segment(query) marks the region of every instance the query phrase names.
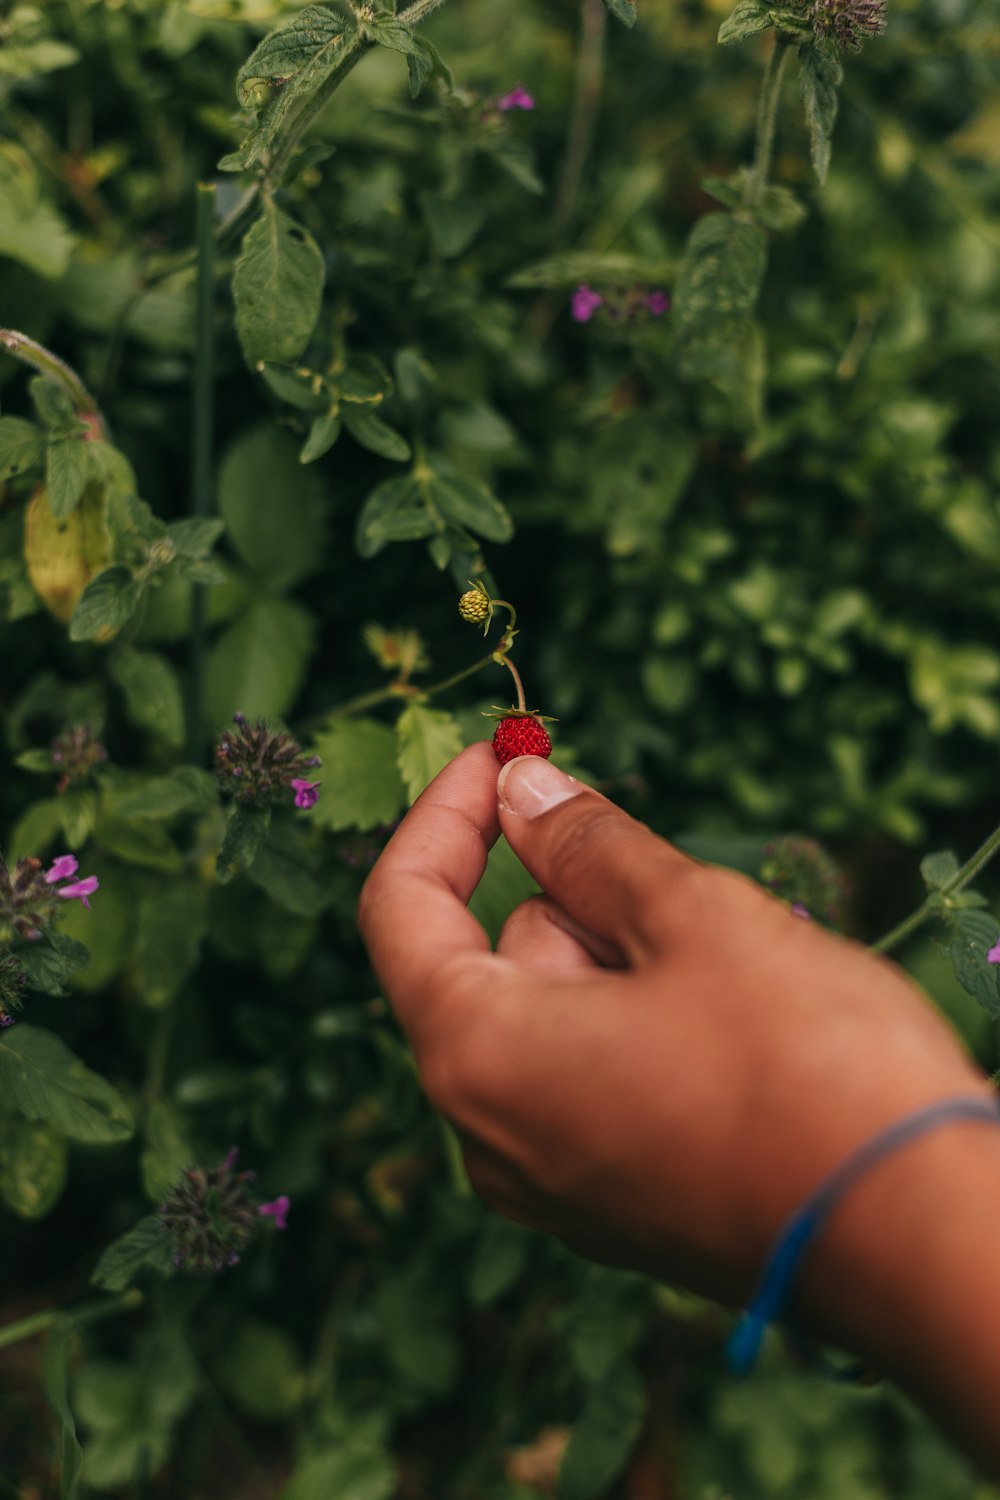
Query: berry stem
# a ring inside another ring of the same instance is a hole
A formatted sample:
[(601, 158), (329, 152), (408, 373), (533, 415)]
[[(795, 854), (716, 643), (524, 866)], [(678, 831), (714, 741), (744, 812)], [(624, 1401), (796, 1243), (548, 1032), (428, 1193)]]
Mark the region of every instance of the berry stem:
[(517, 670), (506, 654), (498, 653), (495, 659), (507, 667), (513, 676), (517, 690), (518, 702), (517, 707), (522, 712), (526, 712), (526, 704), (522, 681)]
[(89, 415), (97, 413), (97, 403), (69, 365), (41, 344), (16, 330), (0, 328), (0, 347), (14, 357), (30, 365), (46, 377), (61, 385), (72, 400), (76, 413)]

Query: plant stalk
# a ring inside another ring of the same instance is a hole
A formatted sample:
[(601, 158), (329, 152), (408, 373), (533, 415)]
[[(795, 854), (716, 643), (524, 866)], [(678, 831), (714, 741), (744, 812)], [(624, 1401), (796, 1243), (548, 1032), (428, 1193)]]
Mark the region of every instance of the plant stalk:
[(0, 346), (14, 357), (31, 366), (63, 387), (73, 402), (74, 408), (78, 413), (94, 413), (97, 409), (97, 402), (69, 365), (36, 341), (13, 329), (0, 328)]
[(6, 1348), (51, 1328), (56, 1322), (65, 1320), (77, 1327), (98, 1322), (126, 1311), (130, 1311), (142, 1305), (144, 1296), (142, 1292), (134, 1288), (119, 1295), (82, 1306), (78, 1311), (55, 1308), (34, 1314), (0, 1328), (0, 1348)]
[(743, 207), (750, 208), (757, 204), (767, 184), (772, 161), (782, 76), (784, 68), (794, 44), (791, 39), (779, 34), (769, 57), (762, 84), (758, 104), (754, 158), (746, 183), (743, 196)]
[[(196, 242), (197, 264), (192, 424), (191, 513), (196, 518), (208, 518), (212, 509), (212, 475), (214, 423), (214, 272), (215, 250), (214, 219), (216, 192), (214, 183), (199, 183), (196, 190)], [(206, 593), (204, 584), (194, 583), (192, 587), (191, 644), (188, 719), (188, 756), (191, 763), (197, 763), (201, 754), (204, 664), (207, 646)]]
[(1000, 826), (983, 843), (949, 881), (932, 894), (912, 913), (872, 946), (872, 952), (885, 953), (896, 947), (927, 921), (941, 912), (942, 904), (972, 881), (1000, 849)]
[(581, 29), (577, 55), (575, 96), (551, 221), (552, 231), (557, 233), (563, 229), (571, 217), (591, 146), (603, 86), (604, 64), (604, 48), (607, 26), (607, 14), (604, 0), (583, 0), (581, 11)]

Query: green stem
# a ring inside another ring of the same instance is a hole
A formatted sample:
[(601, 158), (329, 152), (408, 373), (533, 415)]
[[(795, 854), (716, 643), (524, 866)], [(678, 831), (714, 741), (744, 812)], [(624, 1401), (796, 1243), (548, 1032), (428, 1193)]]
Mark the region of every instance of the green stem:
[(757, 204), (767, 184), (772, 159), (782, 74), (793, 44), (792, 40), (779, 34), (767, 63), (758, 104), (754, 159), (746, 181), (743, 197), (743, 207), (750, 208)]
[(98, 1322), (124, 1311), (130, 1311), (141, 1306), (144, 1300), (143, 1293), (137, 1289), (130, 1289), (120, 1295), (85, 1305), (76, 1311), (56, 1308), (34, 1314), (0, 1328), (0, 1349), (8, 1347), (49, 1329), (58, 1321), (66, 1320), (79, 1327)]
[(412, 26), (423, 19), (446, 1), (444, 0), (416, 0), (409, 7), (398, 13), (398, 19)]
[(75, 411), (82, 413), (91, 413), (97, 411), (97, 403), (69, 365), (39, 343), (16, 330), (0, 328), (0, 346), (14, 357), (31, 366), (63, 387), (73, 402)]
[(517, 708), (523, 712), (526, 712), (526, 702), (522, 682), (519, 673), (514, 665), (506, 654), (499, 654), (496, 659), (509, 669), (514, 679), (517, 691), (518, 701)]
[(423, 701), (441, 693), (497, 661), (497, 654), (493, 653), (457, 673), (430, 686), (419, 688), (412, 684), (396, 681), (382, 688), (369, 691), (345, 702), (322, 716), (322, 722), (326, 724), (342, 717), (347, 717), (396, 698), (413, 697)]
[(272, 190), (276, 190), (281, 184), (301, 137), (324, 108), (343, 80), (376, 44), (355, 32), (336, 67), (290, 122), (287, 133), (276, 151), (266, 174), (266, 180)]
[[(196, 192), (196, 236), (197, 266), (192, 424), (191, 513), (195, 518), (204, 518), (211, 514), (214, 410), (214, 262), (215, 256), (214, 213), (216, 198), (215, 184), (199, 183)], [(188, 717), (188, 756), (196, 764), (201, 751), (203, 680), (207, 642), (205, 585), (194, 583), (192, 587), (191, 648)]]
[(607, 25), (607, 11), (603, 0), (582, 0), (580, 39), (577, 54), (575, 96), (551, 221), (553, 231), (558, 233), (570, 219), (589, 154), (603, 86), (604, 60), (604, 47)]
[(929, 895), (922, 905), (872, 946), (872, 951), (880, 953), (887, 952), (896, 947), (928, 920), (941, 913), (942, 905), (947, 905), (950, 898), (973, 880), (1000, 849), (1000, 826), (983, 843), (963, 866), (941, 887)]

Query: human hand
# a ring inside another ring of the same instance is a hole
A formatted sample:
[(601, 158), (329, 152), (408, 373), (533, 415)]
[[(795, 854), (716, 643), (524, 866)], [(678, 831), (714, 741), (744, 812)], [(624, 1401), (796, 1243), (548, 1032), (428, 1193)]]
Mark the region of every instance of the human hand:
[[(949, 1030), (894, 965), (798, 916), (746, 878), (689, 859), (588, 787), (536, 757), (513, 761), (498, 775), (492, 749), (484, 743), (465, 750), (428, 788), (400, 826), (365, 885), (359, 920), (376, 969), (411, 1041), (428, 1095), (461, 1133), (471, 1182), (488, 1202), (512, 1218), (554, 1233), (597, 1258), (644, 1268), (727, 1301), (743, 1299), (782, 1220), (855, 1145), (899, 1116), (938, 1097), (986, 1088)], [(507, 921), (494, 953), (466, 906), (500, 830), (546, 893), (522, 904)]]

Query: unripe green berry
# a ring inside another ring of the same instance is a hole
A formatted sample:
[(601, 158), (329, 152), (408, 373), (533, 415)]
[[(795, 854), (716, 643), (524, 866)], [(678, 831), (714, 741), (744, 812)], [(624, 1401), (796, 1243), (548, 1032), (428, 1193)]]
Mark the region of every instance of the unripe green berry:
[(470, 623), (481, 623), (487, 619), (490, 611), (490, 601), (487, 595), (479, 589), (473, 588), (464, 593), (459, 599), (458, 608), (462, 619)]

